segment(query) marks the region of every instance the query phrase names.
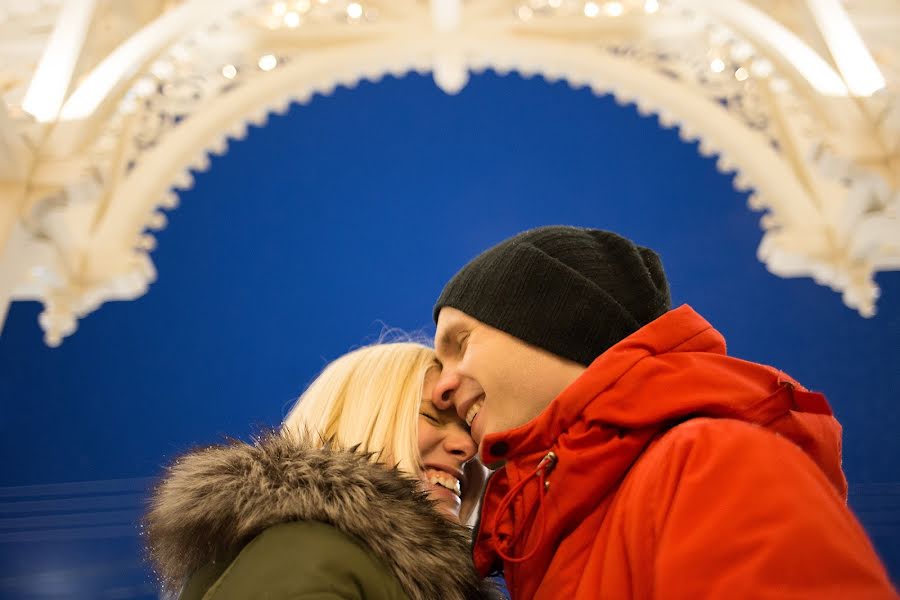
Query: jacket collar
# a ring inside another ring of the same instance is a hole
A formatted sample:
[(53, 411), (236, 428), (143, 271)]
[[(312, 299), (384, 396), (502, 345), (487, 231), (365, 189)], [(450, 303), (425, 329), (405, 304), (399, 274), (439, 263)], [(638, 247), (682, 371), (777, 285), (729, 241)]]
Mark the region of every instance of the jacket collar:
[(726, 352), (725, 338), (687, 304), (665, 314), (612, 347), (596, 359), (580, 377), (567, 388), (536, 418), (517, 428), (485, 436), (481, 454), (485, 463), (490, 464), (498, 459), (530, 454), (548, 448), (576, 423), (587, 418), (623, 426), (633, 426), (657, 421), (658, 417), (648, 410), (644, 415), (627, 405), (615, 406), (607, 402), (594, 402), (597, 398), (610, 390), (640, 362), (646, 358), (673, 352), (705, 352), (724, 356)]
[(411, 599), (451, 598), (460, 600), (493, 597), (492, 589), (475, 574), (471, 560), (470, 530), (442, 518), (416, 480), (396, 470), (371, 462), (368, 455), (269, 433), (250, 444), (239, 442), (204, 448), (186, 454), (171, 465), (151, 497), (150, 508), (144, 522), (144, 531), (151, 559), (167, 590), (178, 590), (196, 571), (213, 562), (229, 561), (253, 538), (272, 525), (295, 520), (312, 520), (328, 523), (360, 540), (395, 575)]

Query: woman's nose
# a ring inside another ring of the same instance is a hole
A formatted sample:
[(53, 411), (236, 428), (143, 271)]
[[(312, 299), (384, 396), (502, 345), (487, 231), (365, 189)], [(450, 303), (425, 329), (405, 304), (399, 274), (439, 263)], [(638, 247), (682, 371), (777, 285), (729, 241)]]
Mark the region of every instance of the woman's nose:
[(473, 439), (467, 431), (461, 426), (454, 426), (447, 435), (444, 441), (445, 449), (452, 455), (459, 458), (463, 464), (474, 457), (477, 451), (477, 447)]

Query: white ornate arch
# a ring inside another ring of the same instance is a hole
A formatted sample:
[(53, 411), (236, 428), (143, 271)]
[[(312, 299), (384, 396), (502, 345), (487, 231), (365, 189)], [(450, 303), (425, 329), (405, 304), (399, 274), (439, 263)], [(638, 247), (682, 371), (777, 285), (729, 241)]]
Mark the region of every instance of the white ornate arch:
[[(900, 124), (895, 96), (900, 44), (882, 30), (885, 20), (900, 24), (900, 9), (872, 6), (855, 18), (881, 61), (896, 70), (880, 68), (865, 47), (848, 80), (838, 73), (848, 59), (828, 32), (854, 22), (834, 10), (837, 0), (811, 0), (799, 10), (767, 14), (777, 3), (723, 0), (713, 3), (696, 0), (597, 2), (575, 0), (391, 1), (296, 0), (281, 2), (192, 0), (160, 4), (143, 26), (96, 51), (88, 32), (110, 14), (102, 1), (70, 0), (63, 16), (53, 2), (19, 20), (54, 12), (59, 31), (64, 18), (85, 67), (78, 85), (60, 92), (57, 106), (39, 105), (7, 93), (6, 104), (23, 106), (4, 118), (0, 110), (0, 154), (10, 165), (0, 175), (0, 244), (0, 307), (14, 299), (37, 298), (46, 304), (40, 322), (52, 346), (74, 331), (77, 319), (109, 300), (135, 298), (146, 292), (156, 273), (149, 255), (156, 242), (148, 231), (166, 226), (163, 210), (177, 205), (176, 189), (192, 185), (190, 171), (208, 167), (208, 154), (226, 151), (228, 138), (242, 138), (248, 124), (338, 86), (410, 71), (433, 72), (437, 83), (451, 94), (465, 85), (469, 72), (490, 68), (560, 79), (636, 104), (641, 113), (657, 115), (662, 126), (677, 126), (683, 139), (699, 139), (702, 154), (718, 154), (721, 171), (735, 171), (735, 186), (753, 190), (750, 207), (765, 211), (759, 257), (778, 276), (809, 276), (842, 292), (845, 302), (865, 316), (873, 314), (878, 291), (872, 279), (877, 270), (900, 268), (900, 163), (897, 152)], [(801, 37), (799, 23), (815, 21), (820, 35)], [(28, 93), (41, 82), (41, 63), (32, 75)], [(875, 69), (872, 78), (860, 78), (867, 64)], [(44, 45), (61, 47), (56, 32)]]

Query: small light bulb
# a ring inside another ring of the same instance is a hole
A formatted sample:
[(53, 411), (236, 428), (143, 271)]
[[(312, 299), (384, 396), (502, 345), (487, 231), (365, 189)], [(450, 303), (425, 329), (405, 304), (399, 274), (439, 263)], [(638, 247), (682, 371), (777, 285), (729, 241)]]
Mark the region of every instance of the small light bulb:
[(731, 55), (734, 60), (743, 62), (748, 59), (754, 52), (753, 46), (746, 42), (742, 41), (735, 44), (734, 45), (731, 50)]
[(153, 78), (146, 77), (137, 81), (133, 88), (135, 96), (144, 97), (151, 95), (157, 90), (159, 86)]
[[(134, 97), (135, 96), (126, 95), (120, 102), (118, 108), (119, 112), (125, 114), (130, 114), (138, 110), (138, 104)], [(22, 111), (14, 105), (7, 108), (15, 110), (8, 110), (12, 116), (18, 116)]]
[(293, 28), (298, 27), (301, 21), (301, 16), (296, 12), (292, 11), (285, 14), (284, 18), (284, 22), (288, 27)]
[(348, 15), (351, 19), (359, 19), (363, 14), (363, 10), (362, 6), (358, 3), (355, 2), (348, 5), (346, 10)]
[(746, 81), (749, 77), (749, 73), (747, 69), (743, 67), (739, 67), (735, 72), (734, 76), (736, 80), (741, 81)]
[(584, 15), (590, 18), (594, 18), (599, 15), (600, 9), (598, 5), (594, 2), (587, 2), (584, 6)]
[(234, 78), (237, 74), (237, 70), (235, 66), (231, 64), (226, 64), (222, 69), (222, 75), (229, 80)]
[(284, 15), (287, 10), (287, 6), (285, 2), (276, 2), (272, 7), (272, 14), (280, 17)]
[(716, 73), (720, 73), (724, 71), (725, 65), (724, 61), (720, 58), (714, 58), (710, 64), (710, 69)]
[(518, 8), (517, 13), (519, 20), (526, 21), (532, 18), (533, 14), (533, 10), (529, 7), (523, 5)]
[(604, 9), (607, 15), (614, 17), (617, 17), (622, 15), (624, 11), (623, 5), (619, 2), (609, 2), (605, 4)]
[(750, 68), (751, 74), (757, 77), (764, 78), (772, 74), (774, 68), (772, 63), (765, 59), (757, 59), (752, 63)]
[(261, 56), (258, 63), (259, 68), (265, 71), (270, 71), (277, 66), (277, 58), (270, 54)]
[(160, 79), (166, 79), (170, 77), (174, 74), (175, 70), (174, 66), (170, 62), (164, 61), (155, 61), (151, 67), (151, 73)]
[(644, 11), (649, 14), (653, 14), (657, 12), (660, 8), (658, 0), (647, 0), (644, 4)]

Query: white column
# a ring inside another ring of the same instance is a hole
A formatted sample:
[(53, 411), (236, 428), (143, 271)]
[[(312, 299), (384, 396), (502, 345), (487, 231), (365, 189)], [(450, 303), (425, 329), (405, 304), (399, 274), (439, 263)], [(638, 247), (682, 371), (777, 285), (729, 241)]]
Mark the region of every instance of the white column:
[(81, 53), (87, 32), (92, 19), (95, 7), (95, 0), (66, 0), (62, 5), (52, 33), (24, 98), (22, 108), (41, 122), (50, 122), (55, 120), (64, 101), (71, 82), (72, 75)]
[(851, 93), (857, 96), (870, 96), (884, 87), (887, 83), (862, 39), (839, 0), (807, 0), (807, 4), (838, 68)]

